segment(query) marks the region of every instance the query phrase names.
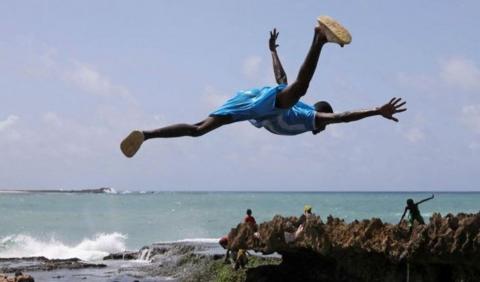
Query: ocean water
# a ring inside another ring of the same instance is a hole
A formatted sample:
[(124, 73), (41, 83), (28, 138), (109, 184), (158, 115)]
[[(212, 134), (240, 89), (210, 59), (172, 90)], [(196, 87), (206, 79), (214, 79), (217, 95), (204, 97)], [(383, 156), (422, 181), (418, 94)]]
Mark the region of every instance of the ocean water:
[[(301, 215), (305, 204), (313, 205), (313, 212), (325, 219), (329, 214), (350, 221), (379, 216), (384, 222), (397, 223), (403, 211), (406, 199), (411, 198), (417, 201), (430, 196), (430, 193), (376, 192), (353, 193), (311, 192), (300, 193), (280, 192), (160, 192), (156, 193), (124, 193), (102, 194), (62, 193), (0, 193), (0, 257), (45, 256), (51, 258), (61, 258), (78, 257), (85, 260), (97, 260), (109, 253), (127, 250), (137, 250), (142, 246), (157, 242), (188, 240), (214, 242), (243, 220), (247, 208), (251, 208), (258, 223), (272, 219), (274, 215)], [(443, 193), (435, 193), (435, 199), (422, 204), (419, 208), (426, 219), (435, 211), (442, 214), (463, 212), (476, 213), (480, 211), (480, 193)]]

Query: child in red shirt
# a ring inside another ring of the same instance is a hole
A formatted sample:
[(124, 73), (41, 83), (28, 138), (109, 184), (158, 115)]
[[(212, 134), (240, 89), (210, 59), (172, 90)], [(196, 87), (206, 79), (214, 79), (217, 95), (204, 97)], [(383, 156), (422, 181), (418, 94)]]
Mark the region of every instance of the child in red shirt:
[(251, 209), (247, 209), (245, 218), (244, 219), (244, 223), (249, 223), (256, 224), (256, 220), (255, 219), (251, 214), (252, 214), (252, 210)]

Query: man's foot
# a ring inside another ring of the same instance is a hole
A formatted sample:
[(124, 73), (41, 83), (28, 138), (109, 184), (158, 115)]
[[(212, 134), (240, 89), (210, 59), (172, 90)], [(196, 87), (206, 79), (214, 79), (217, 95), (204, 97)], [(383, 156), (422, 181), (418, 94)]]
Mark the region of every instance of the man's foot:
[(321, 16), (317, 18), (319, 30), (323, 32), (328, 42), (338, 43), (339, 45), (343, 47), (343, 45), (351, 43), (352, 38), (350, 34), (347, 29), (342, 26), (342, 25), (332, 18), (328, 16)]
[(144, 141), (144, 134), (140, 131), (136, 130), (134, 131), (133, 131), (122, 141), (120, 146), (121, 150), (126, 157), (130, 158), (134, 156), (135, 154), (139, 149)]

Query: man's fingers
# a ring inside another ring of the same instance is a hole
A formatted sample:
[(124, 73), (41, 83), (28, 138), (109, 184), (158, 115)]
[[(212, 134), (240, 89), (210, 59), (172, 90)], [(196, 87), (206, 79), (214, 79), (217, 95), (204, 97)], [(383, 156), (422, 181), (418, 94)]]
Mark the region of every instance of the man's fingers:
[(406, 101), (403, 102), (397, 105), (395, 105), (395, 108), (399, 108), (406, 104)]
[(396, 98), (397, 97), (393, 97), (389, 102), (388, 104), (392, 104), (393, 102)]
[(396, 122), (400, 121), (396, 118), (392, 116), (391, 118), (390, 116), (390, 119)]
[(397, 103), (401, 101), (401, 98), (397, 98), (393, 103), (393, 104), (395, 107)]
[(399, 109), (395, 110), (395, 113), (403, 112), (407, 110), (406, 108), (402, 109)]

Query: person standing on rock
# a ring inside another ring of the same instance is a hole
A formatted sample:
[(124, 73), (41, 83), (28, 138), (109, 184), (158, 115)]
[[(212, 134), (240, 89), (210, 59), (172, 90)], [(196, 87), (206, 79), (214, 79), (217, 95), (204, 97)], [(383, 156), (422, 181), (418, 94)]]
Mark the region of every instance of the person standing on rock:
[(347, 29), (330, 17), (322, 16), (317, 19), (318, 23), (314, 30), (314, 36), (311, 46), (295, 80), (289, 84), (276, 50), (278, 33), (275, 29), (270, 32), (269, 47), (272, 56), (274, 73), (278, 85), (255, 88), (240, 91), (219, 108), (202, 121), (192, 124), (181, 123), (147, 131), (134, 130), (121, 142), (120, 149), (126, 157), (133, 157), (145, 140), (157, 138), (171, 138), (187, 136), (198, 137), (225, 125), (242, 121), (248, 121), (258, 128), (262, 127), (274, 134), (281, 135), (295, 135), (307, 132), (317, 134), (325, 129), (329, 124), (350, 122), (374, 116), (380, 116), (398, 122), (397, 118), (392, 115), (405, 111), (405, 102), (401, 102), (401, 98), (394, 98), (384, 105), (365, 110), (349, 111), (341, 113), (334, 113), (330, 103), (323, 101), (318, 102), (314, 105), (308, 105), (299, 101), (306, 94), (316, 69), (322, 47), (327, 43), (336, 43), (343, 47), (351, 42), (351, 36)]
[(428, 198), (422, 200), (416, 203), (411, 199), (407, 199), (407, 205), (404, 210), (404, 212), (399, 222), (399, 224), (401, 223), (407, 211), (409, 212), (408, 219), (408, 224), (411, 228), (413, 225), (415, 220), (416, 221), (420, 224), (425, 224), (424, 220), (419, 210), (418, 205), (434, 198), (434, 197), (433, 193), (432, 196)]

